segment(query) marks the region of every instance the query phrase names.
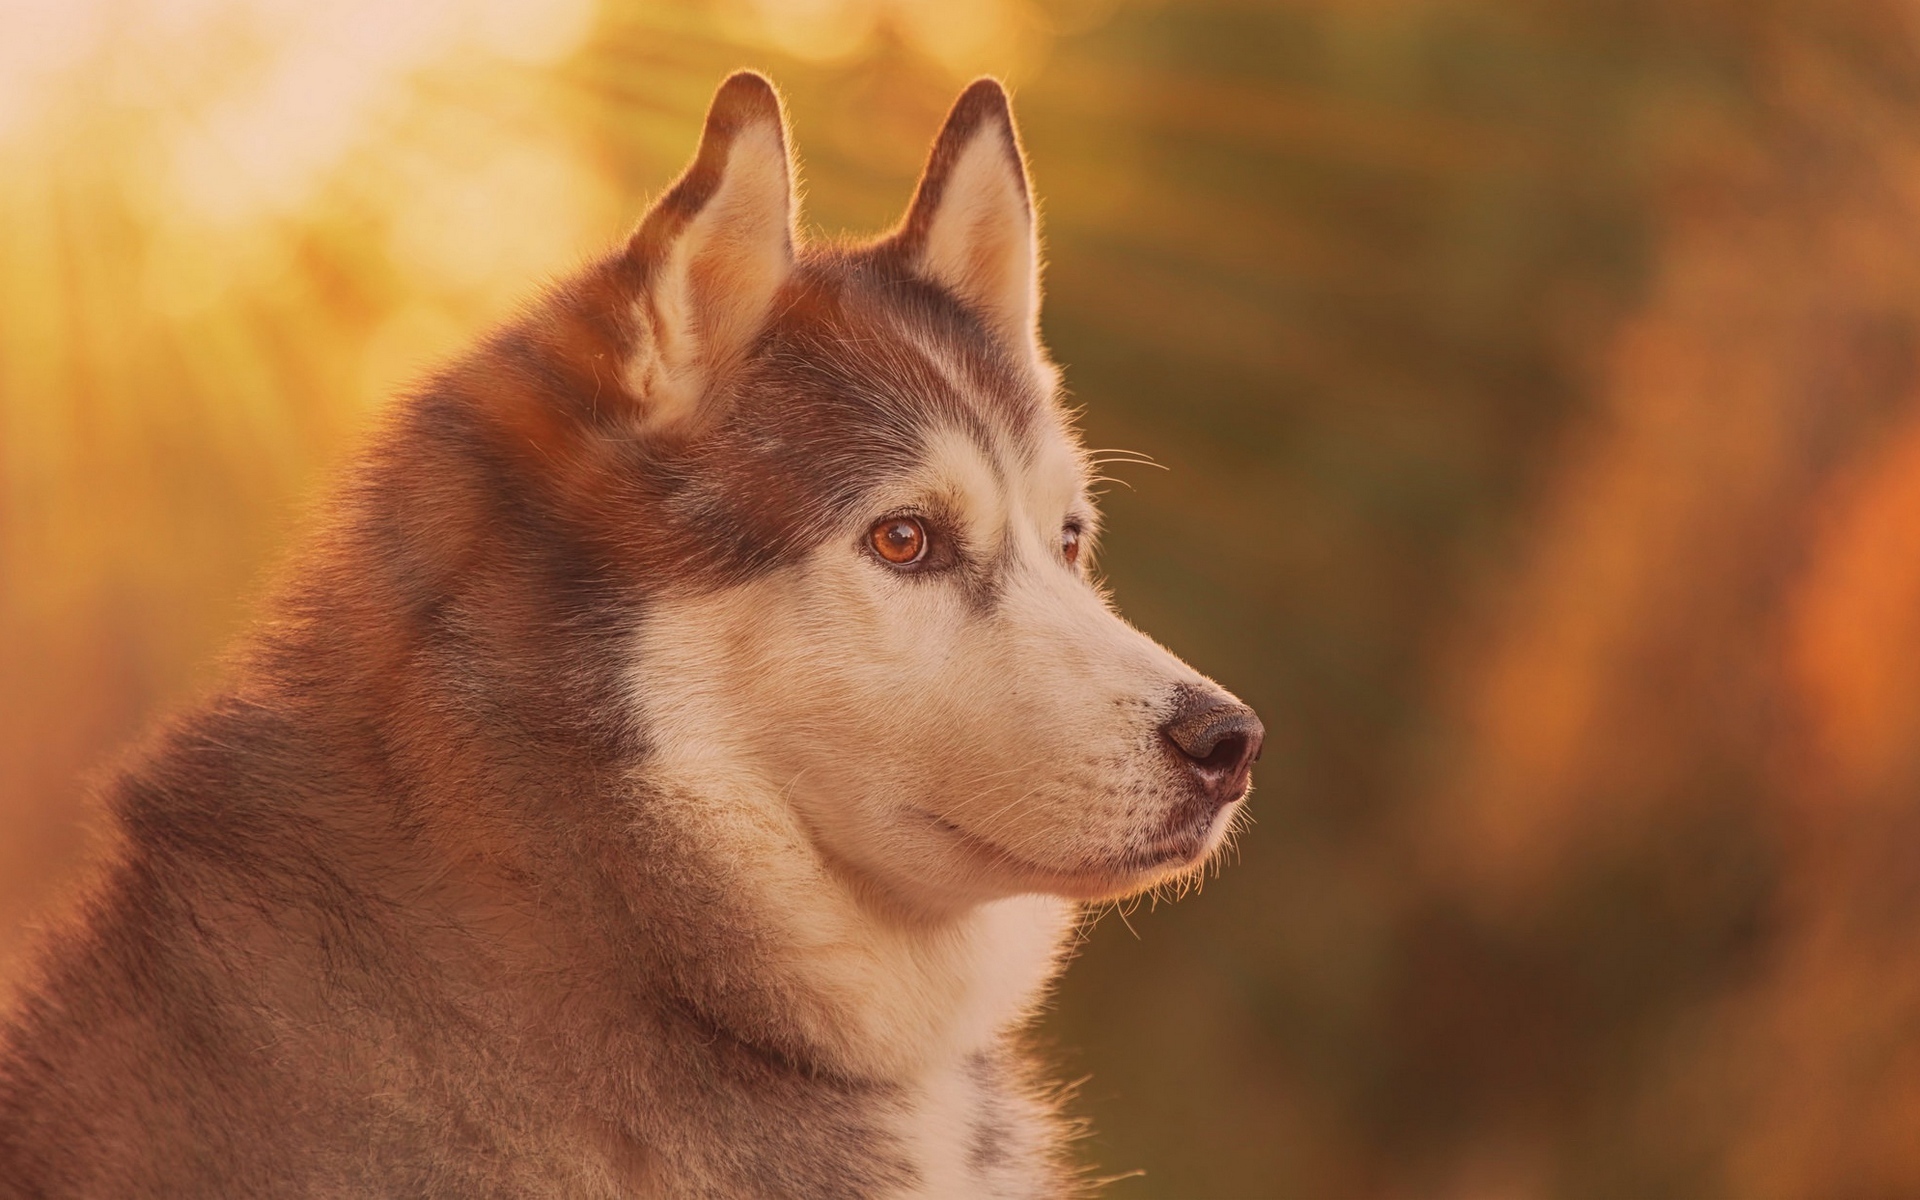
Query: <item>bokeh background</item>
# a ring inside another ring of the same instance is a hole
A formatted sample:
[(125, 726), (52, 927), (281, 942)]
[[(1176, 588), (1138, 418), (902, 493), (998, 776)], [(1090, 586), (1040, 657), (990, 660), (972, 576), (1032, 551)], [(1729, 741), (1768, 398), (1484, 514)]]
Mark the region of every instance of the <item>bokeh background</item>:
[(1085, 1151), (1121, 1197), (1880, 1197), (1920, 1192), (1920, 8), (1905, 0), (421, 0), (0, 0), (0, 960), (78, 867), (89, 813), (84, 776), (152, 715), (215, 681), (215, 662), (384, 399), (554, 275), (620, 236), (691, 153), (706, 98), (730, 68), (760, 65), (788, 91), (815, 229), (872, 232), (896, 218), (946, 103), (978, 71), (1009, 79), (1034, 163), (1051, 257), (1046, 325), (1095, 445), (1148, 452), (1168, 470), (1122, 469), (1103, 566), (1130, 616), (1260, 707), (1270, 730), (1251, 830), (1225, 871), (1184, 902), (1111, 914), (1092, 931), (1044, 1032), (1094, 1126)]

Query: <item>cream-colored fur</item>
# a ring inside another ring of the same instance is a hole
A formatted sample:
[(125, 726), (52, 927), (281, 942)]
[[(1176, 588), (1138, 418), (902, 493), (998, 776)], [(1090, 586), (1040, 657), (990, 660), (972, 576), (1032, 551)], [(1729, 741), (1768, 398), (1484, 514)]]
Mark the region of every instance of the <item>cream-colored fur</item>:
[(777, 656), (768, 641), (782, 631), (764, 628), (756, 612), (772, 588), (752, 585), (721, 594), (687, 597), (654, 610), (640, 639), (634, 675), (655, 750), (647, 767), (648, 778), (675, 807), (678, 821), (725, 854), (736, 884), (755, 891), (752, 907), (778, 928), (790, 958), (773, 966), (813, 1002), (799, 1009), (811, 1041), (830, 1050), (845, 1070), (861, 1075), (915, 1082), (952, 1065), (1026, 1018), (1053, 970), (1074, 915), (1070, 904), (1051, 895), (1013, 895), (934, 919), (900, 909), (850, 878), (817, 839), (793, 801), (806, 780), (773, 767), (754, 747), (756, 725), (772, 716), (760, 704), (781, 705), (778, 684), (740, 695), (740, 679)]
[[(929, 1072), (903, 1108), (895, 1128), (917, 1169), (919, 1184), (904, 1195), (909, 1200), (979, 1200), (983, 1195), (1012, 1196), (1031, 1194), (1031, 1180), (1023, 1179), (1020, 1165), (1044, 1159), (1046, 1147), (1032, 1132), (1048, 1128), (1045, 1108), (1023, 1093), (987, 1095), (973, 1072), (960, 1063)], [(998, 1170), (973, 1160), (974, 1147), (962, 1135), (984, 1103), (1009, 1105), (1005, 1135), (1012, 1144), (1002, 1147), (1005, 1166)]]
[(1045, 361), (1038, 334), (1040, 287), (1038, 232), (1024, 182), (1011, 167), (1017, 152), (1004, 125), (985, 121), (960, 153), (948, 178), (917, 263), (920, 272), (975, 307), (1006, 340), (1040, 362)]
[(655, 433), (680, 429), (692, 422), (714, 376), (735, 359), (761, 327), (774, 297), (794, 266), (794, 174), (780, 124), (767, 121), (747, 124), (728, 145), (719, 189), (680, 231), (631, 309), (638, 336), (623, 379), (632, 395), (641, 399), (640, 428)]
[[(1023, 454), (949, 430), (931, 439), (918, 463), (875, 497), (872, 514), (936, 504), (965, 516), (965, 535), (978, 554), (1005, 555), (1006, 591), (991, 619), (981, 616), (950, 581), (900, 577), (862, 552), (863, 519), (800, 565), (733, 588), (680, 595), (653, 606), (637, 638), (631, 674), (638, 720), (652, 740), (646, 780), (675, 805), (676, 819), (733, 866), (728, 885), (744, 889), (789, 955), (771, 968), (809, 1001), (798, 1006), (809, 1039), (853, 1075), (896, 1081), (905, 1093), (897, 1128), (926, 1197), (965, 1196), (980, 1176), (967, 1168), (969, 1116), (979, 1101), (967, 1064), (1029, 1018), (1059, 965), (1078, 899), (1136, 891), (1154, 876), (1115, 865), (1126, 849), (1153, 835), (1173, 802), (1155, 740), (1153, 698), (1200, 677), (1123, 621), (1057, 550), (1062, 520), (1084, 511), (1078, 454), (1057, 428)], [(1217, 847), (1225, 817), (1164, 871), (1189, 869)]]
[[(818, 1038), (864, 1072), (928, 1080), (1026, 1016), (1054, 965), (1074, 900), (1136, 891), (1155, 876), (1124, 865), (1127, 854), (1151, 840), (1175, 799), (1155, 737), (1155, 698), (1201, 677), (1114, 614), (1098, 591), (1059, 555), (1059, 530), (1069, 514), (1084, 514), (1079, 458), (1057, 428), (1023, 454), (1008, 446), (985, 448), (957, 430), (935, 435), (911, 470), (881, 488), (870, 515), (932, 505), (962, 514), (971, 552), (1003, 561), (1004, 592), (989, 619), (950, 580), (902, 577), (862, 552), (863, 517), (800, 565), (733, 588), (682, 595), (653, 606), (638, 637), (632, 671), (638, 718), (653, 741), (648, 774), (711, 845), (721, 846), (793, 951), (785, 970), (823, 1001)], [(1188, 870), (1218, 844), (1219, 829), (1162, 870)]]

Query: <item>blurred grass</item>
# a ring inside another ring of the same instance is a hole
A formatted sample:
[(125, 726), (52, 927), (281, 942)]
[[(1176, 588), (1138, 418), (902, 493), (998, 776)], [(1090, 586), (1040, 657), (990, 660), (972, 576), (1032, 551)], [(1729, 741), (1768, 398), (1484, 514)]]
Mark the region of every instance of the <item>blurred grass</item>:
[[(1430, 0), (945, 5), (898, 0), (562, 8), (444, 0), (369, 50), (348, 35), (386, 10), (348, 4), (295, 18), (261, 0), (182, 8), (114, 0), (115, 35), (25, 24), (38, 43), (94, 47), (45, 112), (0, 123), (0, 950), (77, 861), (81, 771), (210, 674), (255, 585), (383, 395), (622, 229), (689, 155), (711, 86), (739, 64), (767, 68), (789, 94), (816, 229), (867, 233), (895, 219), (945, 105), (972, 71), (1009, 75), (1042, 197), (1050, 258), (1046, 326), (1095, 446), (1148, 451), (1170, 470), (1129, 469), (1109, 494), (1105, 566), (1128, 616), (1260, 707), (1272, 734), (1239, 858), (1182, 905), (1109, 916), (1094, 929), (1045, 1029), (1095, 1124), (1089, 1149), (1122, 1197), (1883, 1196), (1920, 1191), (1920, 1045), (1911, 1032), (1920, 728), (1920, 494), (1912, 486), (1920, 277), (1914, 16), (1890, 2)], [(259, 140), (278, 76), (346, 61), (330, 85), (353, 122), (310, 145)]]

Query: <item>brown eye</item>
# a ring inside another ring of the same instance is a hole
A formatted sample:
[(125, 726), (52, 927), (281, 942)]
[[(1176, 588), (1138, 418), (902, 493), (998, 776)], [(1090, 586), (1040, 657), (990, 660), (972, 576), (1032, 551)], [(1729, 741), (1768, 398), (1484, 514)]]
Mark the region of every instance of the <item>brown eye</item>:
[(1082, 531), (1078, 526), (1070, 524), (1063, 528), (1061, 539), (1061, 545), (1062, 553), (1067, 563), (1071, 566), (1077, 565), (1081, 550)]
[(911, 565), (925, 556), (928, 540), (925, 528), (918, 520), (910, 517), (890, 517), (877, 522), (869, 532), (870, 545), (885, 562), (899, 566)]

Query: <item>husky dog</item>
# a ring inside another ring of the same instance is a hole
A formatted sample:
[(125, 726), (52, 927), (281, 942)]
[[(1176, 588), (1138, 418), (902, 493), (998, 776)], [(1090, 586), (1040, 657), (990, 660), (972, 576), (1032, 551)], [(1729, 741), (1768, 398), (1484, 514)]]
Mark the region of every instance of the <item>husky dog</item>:
[(1088, 470), (1039, 339), (1037, 221), (1004, 90), (984, 79), (957, 100), (899, 228), (868, 245), (802, 244), (782, 105), (765, 78), (742, 72), (719, 88), (695, 159), (631, 237), (395, 407), (219, 695), (157, 731), (109, 784), (114, 844), (77, 913), (51, 935), (0, 1042), (0, 1193), (10, 1196), (1028, 1197), (1081, 1191), (1064, 1120), (1017, 1038), (1058, 967), (1081, 902), (1124, 896), (1197, 870), (1216, 851), (1245, 793), (1263, 730), (1251, 710), (1117, 617), (1087, 573), (1096, 524)]

